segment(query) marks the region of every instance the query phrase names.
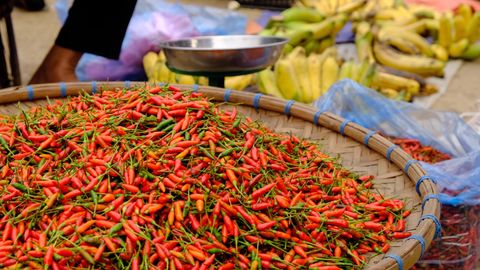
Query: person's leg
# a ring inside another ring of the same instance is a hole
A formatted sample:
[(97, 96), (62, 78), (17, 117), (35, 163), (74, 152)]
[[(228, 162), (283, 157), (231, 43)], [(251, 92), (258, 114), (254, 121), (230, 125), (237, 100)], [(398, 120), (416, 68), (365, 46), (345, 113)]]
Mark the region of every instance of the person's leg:
[(75, 74), (75, 69), (83, 53), (69, 49), (54, 45), (51, 49), (34, 75), (29, 83), (32, 84), (61, 82), (78, 81), (78, 80)]

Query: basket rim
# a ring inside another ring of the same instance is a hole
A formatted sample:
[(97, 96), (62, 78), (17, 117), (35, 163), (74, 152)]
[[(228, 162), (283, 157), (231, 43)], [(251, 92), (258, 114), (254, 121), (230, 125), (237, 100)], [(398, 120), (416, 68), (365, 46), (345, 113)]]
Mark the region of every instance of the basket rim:
[[(409, 268), (420, 259), (423, 249), (428, 248), (435, 235), (435, 232), (439, 230), (440, 206), (437, 189), (433, 179), (428, 176), (420, 164), (397, 146), (375, 132), (330, 112), (320, 111), (309, 105), (298, 103), (292, 100), (283, 100), (275, 97), (208, 86), (171, 84), (185, 91), (188, 90), (205, 94), (218, 102), (229, 102), (275, 112), (295, 117), (332, 130), (363, 144), (367, 147), (382, 155), (388, 160), (403, 169), (404, 173), (416, 187), (423, 204), (421, 215), (418, 224), (412, 232), (415, 237), (408, 238), (403, 240), (401, 254), (388, 253), (383, 255), (383, 259), (375, 263), (366, 264), (366, 269), (396, 269)], [(103, 88), (116, 88), (151, 85), (147, 82), (137, 81), (132, 82), (128, 81), (123, 82), (115, 81), (95, 81), (89, 82), (53, 83), (11, 87), (0, 90), (0, 105), (23, 101), (32, 101), (47, 98), (63, 98), (69, 96), (77, 95), (82, 92), (95, 93)], [(413, 239), (417, 241), (407, 241)]]

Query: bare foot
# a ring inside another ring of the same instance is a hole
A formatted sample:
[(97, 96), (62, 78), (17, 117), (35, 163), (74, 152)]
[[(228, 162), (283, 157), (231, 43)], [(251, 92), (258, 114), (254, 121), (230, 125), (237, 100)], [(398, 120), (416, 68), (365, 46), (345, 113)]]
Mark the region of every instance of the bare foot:
[(78, 80), (75, 74), (75, 69), (83, 53), (68, 49), (55, 45), (54, 45), (49, 52), (38, 69), (30, 80), (29, 84), (51, 83), (60, 82), (67, 82), (78, 81)]

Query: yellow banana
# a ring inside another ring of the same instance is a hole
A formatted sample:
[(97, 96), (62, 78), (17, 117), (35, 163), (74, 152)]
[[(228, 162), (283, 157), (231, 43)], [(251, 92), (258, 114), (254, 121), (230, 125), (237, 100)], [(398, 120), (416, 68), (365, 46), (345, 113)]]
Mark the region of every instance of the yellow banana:
[(443, 76), (443, 71), (445, 63), (436, 59), (428, 57), (422, 56), (416, 56), (406, 55), (398, 52), (386, 45), (375, 41), (374, 46), (374, 54), (378, 62), (384, 65), (401, 70), (411, 72), (419, 75), (426, 76)]
[(177, 78), (175, 73), (170, 71), (169, 76), (168, 82), (171, 84), (173, 84), (177, 83)]
[(383, 30), (383, 29), (379, 31), (378, 36), (378, 41), (384, 41), (389, 38), (395, 37), (408, 42), (415, 45), (421, 53), (429, 57), (433, 56), (433, 53), (431, 49), (428, 41), (417, 33), (398, 29), (399, 30), (394, 30), (391, 28), (387, 31)]
[(380, 88), (386, 88), (393, 89), (399, 91), (404, 89), (413, 95), (419, 94), (420, 88), (420, 84), (415, 80), (402, 77), (380, 71), (376, 71), (371, 82), (373, 87)]
[(458, 41), (466, 37), (467, 37), (466, 30), (467, 22), (463, 16), (459, 15), (455, 15), (454, 18), (454, 41)]
[(335, 57), (330, 56), (325, 59), (325, 60), (322, 65), (321, 74), (321, 88), (322, 94), (325, 94), (332, 85), (337, 81), (339, 69), (338, 64), (335, 58)]
[(314, 5), (316, 9), (326, 16), (330, 16), (334, 13), (332, 9), (331, 9), (326, 1), (320, 1), (316, 0), (318, 1), (314, 1)]
[(351, 61), (347, 61), (342, 64), (342, 65), (339, 72), (338, 80), (347, 79), (351, 79), (352, 74), (352, 70), (354, 63)]
[(201, 76), (203, 77), (198, 77), (198, 84), (202, 86), (208, 86), (209, 84), (208, 78), (206, 77)]
[(164, 62), (159, 62), (160, 64), (160, 69), (159, 71), (157, 80), (160, 82), (166, 83), (169, 82), (170, 74), (172, 74), (174, 73), (170, 71)]
[(469, 22), (472, 17), (473, 13), (472, 8), (470, 5), (463, 3), (459, 5), (456, 10), (456, 14), (461, 15), (467, 23), (468, 22)]
[(293, 99), (297, 97), (297, 94), (300, 89), (300, 85), (296, 76), (295, 75), (295, 71), (293, 66), (288, 59), (279, 59), (275, 65), (275, 75), (276, 83), (283, 97), (287, 99)]
[(472, 17), (468, 24), (466, 31), (466, 35), (471, 43), (475, 43), (480, 37), (480, 11), (477, 11)]
[(254, 74), (246, 74), (248, 75), (232, 76), (225, 77), (225, 87), (228, 89), (232, 89), (240, 91), (244, 90), (247, 86), (248, 87), (252, 82)]
[(320, 56), (317, 54), (310, 54), (308, 57), (308, 73), (310, 84), (312, 96), (312, 101), (318, 99), (321, 95), (322, 94), (321, 89), (321, 77), (320, 79), (322, 65), (321, 67)]
[(376, 69), (376, 65), (366, 62), (362, 62), (360, 65), (360, 69), (358, 82), (363, 85), (368, 87), (370, 86), (372, 81), (375, 74)]
[(350, 79), (351, 79), (357, 82), (360, 80), (360, 73), (361, 65), (358, 63), (353, 63), (351, 68), (350, 75)]
[(461, 40), (451, 44), (449, 47), (449, 53), (451, 57), (457, 58), (459, 57), (465, 52), (469, 45), (469, 40), (466, 38), (461, 39)]
[(193, 76), (180, 74), (177, 74), (176, 79), (177, 83), (182, 84), (191, 85), (195, 84), (195, 80)]
[(398, 91), (395, 90), (390, 88), (382, 88), (378, 91), (382, 94), (388, 98), (393, 99), (395, 99), (398, 95), (399, 94)]
[(258, 77), (257, 84), (260, 91), (260, 92), (280, 98), (285, 99), (278, 88), (275, 79), (275, 75), (273, 71), (269, 68), (266, 69), (261, 71), (260, 71), (257, 76)]
[(443, 47), (437, 44), (433, 44), (432, 43), (431, 48), (434, 54), (435, 58), (441, 61), (448, 61), (449, 57), (448, 51)]
[(164, 63), (157, 61), (152, 69), (152, 73), (151, 73), (150, 77), (148, 77), (149, 82), (161, 82), (160, 77), (162, 76), (160, 76)]
[(452, 42), (452, 24), (451, 20), (447, 15), (443, 14), (440, 19), (439, 24), (439, 32), (438, 43), (445, 48), (448, 48), (449, 46)]
[(162, 62), (166, 62), (166, 57), (162, 49), (158, 54), (158, 60)]
[(372, 50), (373, 34), (370, 32), (368, 32), (363, 35), (364, 36), (357, 34), (355, 38), (355, 42), (358, 60), (361, 61), (365, 61), (369, 63), (374, 63), (375, 61)]
[(411, 42), (407, 40), (403, 39), (399, 37), (390, 37), (384, 40), (385, 43), (390, 45), (405, 53), (410, 54), (419, 54), (420, 50)]
[(333, 13), (334, 14), (338, 13), (337, 12), (338, 2), (338, 0), (324, 0), (322, 1), (326, 1), (329, 8)]
[(297, 94), (297, 100), (302, 102), (309, 103), (312, 101), (312, 94), (311, 90), (312, 90), (310, 83), (308, 67), (308, 61), (304, 51), (303, 51), (295, 57), (290, 59), (291, 63), (293, 66), (295, 71), (295, 75), (299, 83), (300, 88)]
[(353, 0), (343, 4), (339, 5), (337, 9), (337, 13), (351, 13), (356, 10), (362, 7), (368, 1), (364, 0)]
[(152, 77), (154, 71), (155, 65), (158, 59), (158, 54), (154, 52), (149, 52), (143, 56), (143, 64), (144, 70), (146, 74), (149, 79), (153, 77), (153, 75)]

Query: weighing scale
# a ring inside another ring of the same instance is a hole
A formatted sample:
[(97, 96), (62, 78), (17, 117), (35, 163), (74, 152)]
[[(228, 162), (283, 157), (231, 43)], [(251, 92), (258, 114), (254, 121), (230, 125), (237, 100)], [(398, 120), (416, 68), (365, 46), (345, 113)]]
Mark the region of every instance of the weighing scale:
[(228, 35), (226, 36), (204, 36), (165, 42), (160, 45), (166, 56), (168, 68), (174, 72), (187, 75), (208, 77), (210, 86), (224, 88), (225, 80), (225, 76), (235, 76), (253, 73), (260, 71), (272, 65), (277, 61), (281, 54), (284, 46), (288, 41), (288, 39), (279, 37), (271, 37), (252, 35)]

